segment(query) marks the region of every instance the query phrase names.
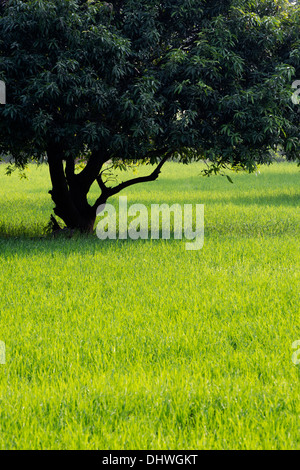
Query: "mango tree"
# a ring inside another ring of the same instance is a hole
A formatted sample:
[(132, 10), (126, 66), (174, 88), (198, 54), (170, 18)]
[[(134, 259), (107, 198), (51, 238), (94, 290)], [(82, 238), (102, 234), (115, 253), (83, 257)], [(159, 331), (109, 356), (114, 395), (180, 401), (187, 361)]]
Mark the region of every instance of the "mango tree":
[[(299, 66), (299, 7), (285, 0), (238, 1), (182, 0), (120, 0), (108, 2), (69, 0), (2, 0), (0, 7), (0, 79), (6, 83), (6, 105), (0, 106), (0, 153), (10, 155), (16, 166), (23, 168), (32, 160), (48, 162), (52, 184), (51, 195), (55, 205), (54, 212), (67, 227), (87, 232), (93, 230), (97, 208), (110, 197), (132, 185), (156, 180), (165, 162), (174, 159), (187, 164), (193, 161), (205, 160), (208, 164), (206, 175), (232, 170), (254, 171), (257, 165), (272, 161), (272, 153), (280, 148), (289, 160), (299, 160), (299, 108), (291, 101), (293, 81), (300, 77)], [(108, 162), (116, 168), (125, 168), (132, 163), (143, 162), (153, 166), (148, 176), (133, 178), (112, 186), (106, 171)], [(88, 200), (88, 194), (95, 181), (99, 186), (99, 197), (92, 205)]]

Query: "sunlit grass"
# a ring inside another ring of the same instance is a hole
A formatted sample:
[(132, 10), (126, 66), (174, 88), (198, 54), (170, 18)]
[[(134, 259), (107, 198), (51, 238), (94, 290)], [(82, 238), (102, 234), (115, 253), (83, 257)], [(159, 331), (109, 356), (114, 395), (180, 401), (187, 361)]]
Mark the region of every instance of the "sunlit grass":
[[(290, 163), (261, 168), (258, 175), (233, 175), (234, 185), (222, 177), (200, 178), (201, 166), (168, 164), (157, 182), (134, 187), (124, 193), (129, 203), (205, 204), (205, 243), (202, 251), (186, 252), (184, 241), (99, 241), (96, 237), (67, 239), (43, 239), (42, 234), (51, 212), (50, 185), (46, 167), (31, 167), (29, 180), (20, 182), (16, 174), (8, 179), (0, 165), (0, 299), (1, 339), (6, 345), (6, 365), (0, 365), (0, 448), (9, 449), (299, 449), (299, 396), (300, 370), (292, 361), (292, 343), (300, 338), (299, 306), (300, 252), (299, 169)], [(90, 198), (98, 197), (95, 186)], [(116, 196), (111, 202), (118, 205)]]

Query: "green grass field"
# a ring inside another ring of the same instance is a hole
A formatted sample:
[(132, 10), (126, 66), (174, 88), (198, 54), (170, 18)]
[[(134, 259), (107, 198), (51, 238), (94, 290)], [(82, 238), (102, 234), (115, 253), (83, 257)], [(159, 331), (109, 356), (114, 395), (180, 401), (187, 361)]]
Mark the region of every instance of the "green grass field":
[[(129, 203), (205, 204), (205, 244), (201, 251), (185, 251), (185, 241), (101, 241), (96, 238), (52, 239), (42, 238), (43, 228), (48, 221), (53, 206), (49, 195), (50, 183), (46, 167), (30, 167), (29, 179), (20, 181), (17, 175), (4, 176), (5, 165), (0, 165), (0, 340), (6, 344), (6, 363), (0, 366), (0, 449), (188, 449), (300, 449), (300, 369), (292, 361), (292, 343), (300, 338), (300, 248), (300, 199), (299, 168), (293, 164), (281, 163), (261, 168), (258, 175), (235, 174), (233, 185), (221, 176), (206, 179), (200, 176), (201, 165), (167, 164), (158, 181), (124, 191)], [(94, 187), (90, 198), (97, 195)]]

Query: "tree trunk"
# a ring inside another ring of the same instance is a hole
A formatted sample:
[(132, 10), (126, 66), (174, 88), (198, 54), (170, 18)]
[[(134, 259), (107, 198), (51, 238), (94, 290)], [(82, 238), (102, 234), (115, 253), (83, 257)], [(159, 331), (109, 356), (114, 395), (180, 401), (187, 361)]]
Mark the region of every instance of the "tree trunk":
[(58, 147), (53, 145), (49, 147), (47, 152), (52, 188), (49, 192), (55, 205), (54, 214), (64, 221), (68, 229), (75, 230), (85, 233), (92, 233), (96, 218), (96, 208), (88, 204), (87, 198), (87, 194), (90, 186), (78, 175), (68, 169), (64, 170), (63, 155)]
[[(51, 179), (53, 188), (49, 191), (55, 204), (54, 213), (64, 221), (68, 229), (73, 230), (78, 230), (84, 233), (92, 233), (94, 228), (97, 212), (99, 206), (105, 207), (108, 198), (133, 185), (146, 182), (155, 181), (158, 177), (165, 162), (169, 159), (173, 152), (166, 148), (160, 162), (151, 174), (141, 177), (134, 178), (119, 184), (113, 188), (107, 187), (102, 178), (101, 167), (108, 161), (109, 156), (105, 150), (101, 152), (97, 151), (92, 152), (90, 157), (85, 167), (79, 174), (75, 174), (75, 168), (74, 159), (70, 157), (66, 158), (63, 150), (56, 143), (48, 146), (47, 153)], [(94, 181), (97, 181), (102, 193), (93, 206), (88, 203), (87, 198), (88, 193)], [(52, 217), (51, 221), (54, 229), (58, 226), (57, 221)], [(64, 160), (67, 162), (64, 169)]]

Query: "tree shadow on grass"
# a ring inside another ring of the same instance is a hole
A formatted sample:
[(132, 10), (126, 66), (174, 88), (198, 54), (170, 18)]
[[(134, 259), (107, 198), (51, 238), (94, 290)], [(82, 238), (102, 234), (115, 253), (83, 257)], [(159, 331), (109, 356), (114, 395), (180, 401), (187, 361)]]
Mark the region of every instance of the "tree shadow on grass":
[[(132, 250), (133, 255), (140, 250), (146, 250), (153, 246), (163, 246), (168, 247), (180, 244), (184, 245), (189, 240), (175, 240), (171, 238), (170, 240), (139, 240), (132, 240), (128, 238), (127, 240), (99, 240), (96, 235), (82, 236), (76, 235), (70, 239), (61, 237), (57, 238), (3, 238), (0, 233), (0, 258), (9, 258), (16, 255), (27, 257), (44, 255), (51, 256), (58, 254), (65, 258), (75, 254), (88, 256), (100, 254), (109, 255), (115, 252), (121, 253), (123, 251), (128, 253), (129, 250)], [(185, 250), (185, 245), (182, 249)]]
[(300, 205), (300, 191), (299, 194), (285, 194), (287, 193), (272, 195), (267, 195), (269, 194), (258, 196), (241, 196), (235, 197), (228, 199), (228, 203), (229, 202), (233, 204), (248, 206), (249, 205), (277, 206), (277, 207), (286, 206), (296, 207)]
[[(158, 182), (171, 185), (176, 183), (176, 186), (181, 187), (190, 183), (197, 186), (201, 190), (202, 186), (205, 190), (209, 191), (213, 190), (211, 182), (217, 182), (218, 187), (220, 186), (226, 189), (226, 187), (231, 187), (236, 183), (242, 183), (250, 189), (251, 187), (261, 185), (270, 184), (274, 187), (281, 187), (287, 184), (292, 184), (298, 181), (300, 174), (300, 169), (293, 163), (290, 164), (296, 166), (293, 172), (288, 171), (286, 172), (264, 172), (264, 166), (259, 174), (254, 173), (240, 172), (236, 173), (228, 170), (224, 175), (217, 174), (210, 178), (203, 175), (199, 172), (193, 174), (171, 179), (166, 175), (162, 173), (157, 181)], [(233, 185), (227, 180), (226, 175), (230, 176), (233, 181)], [(150, 185), (153, 183), (148, 183), (146, 184)]]
[[(285, 206), (295, 207), (300, 206), (300, 193), (293, 193), (289, 194), (285, 191), (275, 194), (267, 194), (267, 192), (260, 194), (251, 195), (251, 194), (246, 195), (237, 189), (235, 193), (223, 191), (218, 191), (218, 195), (211, 196), (212, 190), (205, 192), (199, 189), (199, 195), (195, 194), (195, 189), (189, 198), (182, 199), (178, 193), (177, 195), (177, 199), (171, 198), (167, 193), (164, 202), (156, 200), (152, 203), (159, 204), (166, 203), (170, 205), (177, 203), (182, 204), (203, 204), (207, 206), (210, 205), (231, 204), (240, 206), (242, 205), (246, 207), (251, 205), (272, 206), (280, 207)], [(142, 200), (138, 203), (149, 205), (149, 201)], [(161, 195), (156, 194), (156, 197)], [(186, 194), (187, 190), (184, 191)]]

